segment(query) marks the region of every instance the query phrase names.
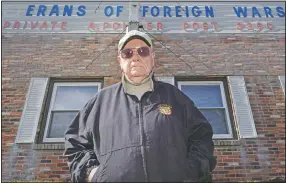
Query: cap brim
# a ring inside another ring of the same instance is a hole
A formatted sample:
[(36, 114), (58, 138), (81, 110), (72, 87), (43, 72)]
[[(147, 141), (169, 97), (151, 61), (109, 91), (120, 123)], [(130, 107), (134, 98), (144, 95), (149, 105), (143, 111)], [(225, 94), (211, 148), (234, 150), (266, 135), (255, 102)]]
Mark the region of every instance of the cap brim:
[(122, 50), (128, 42), (132, 40), (133, 39), (139, 39), (143, 41), (150, 47), (151, 47), (151, 44), (143, 37), (138, 35), (134, 35), (134, 36), (129, 37), (123, 44), (120, 50)]

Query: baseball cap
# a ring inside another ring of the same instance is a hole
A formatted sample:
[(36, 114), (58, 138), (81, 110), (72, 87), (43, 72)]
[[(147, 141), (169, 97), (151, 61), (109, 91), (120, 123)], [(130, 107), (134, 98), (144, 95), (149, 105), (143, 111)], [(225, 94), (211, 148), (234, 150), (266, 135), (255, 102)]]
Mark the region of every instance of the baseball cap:
[(146, 33), (138, 31), (139, 30), (133, 30), (128, 32), (120, 39), (120, 40), (118, 44), (118, 51), (122, 50), (122, 49), (128, 42), (129, 41), (132, 39), (136, 38), (140, 39), (145, 42), (148, 46), (152, 47), (153, 46), (152, 43), (151, 39)]

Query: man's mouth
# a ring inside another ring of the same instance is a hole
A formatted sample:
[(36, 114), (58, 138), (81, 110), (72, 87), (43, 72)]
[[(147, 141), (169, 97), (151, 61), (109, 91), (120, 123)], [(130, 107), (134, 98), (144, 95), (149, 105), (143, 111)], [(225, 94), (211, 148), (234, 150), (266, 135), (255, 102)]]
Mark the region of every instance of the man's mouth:
[(135, 65), (130, 67), (132, 68), (130, 69), (134, 68), (143, 67), (139, 65)]

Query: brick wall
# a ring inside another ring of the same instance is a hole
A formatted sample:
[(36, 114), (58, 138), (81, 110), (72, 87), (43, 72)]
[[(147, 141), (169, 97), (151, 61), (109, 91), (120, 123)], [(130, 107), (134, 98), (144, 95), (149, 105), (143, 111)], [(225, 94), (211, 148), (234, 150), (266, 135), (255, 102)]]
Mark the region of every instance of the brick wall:
[[(214, 181), (220, 182), (229, 181), (264, 180), (269, 178), (285, 176), (285, 97), (277, 75), (285, 75), (285, 36), (281, 34), (272, 35), (268, 34), (259, 35), (245, 34), (196, 35), (192, 34), (166, 34), (154, 36), (181, 58), (181, 60), (167, 50), (159, 43), (155, 41), (156, 58), (159, 62), (155, 75), (178, 76), (210, 76), (244, 75), (250, 102), (257, 131), (259, 138), (251, 139), (215, 140), (215, 154), (218, 158), (218, 163), (213, 175)], [(66, 158), (62, 156), (63, 150), (63, 144), (50, 145), (34, 144), (14, 144), (29, 84), (30, 77), (56, 77), (60, 78), (79, 77), (104, 77), (104, 87), (119, 81), (121, 73), (116, 59), (117, 43), (112, 44), (106, 52), (98, 58), (94, 58), (110, 44), (118, 35), (115, 34), (2, 34), (2, 153), (2, 180), (69, 180), (70, 178), (66, 162)], [(94, 59), (96, 60), (86, 70), (86, 66)]]
[(252, 110), (258, 136), (258, 138), (245, 140), (246, 139), (241, 139), (234, 145), (220, 146), (216, 146), (216, 151), (215, 153), (218, 157), (218, 163), (214, 173), (214, 179), (218, 181), (234, 181), (257, 180), (263, 180), (275, 177), (285, 177), (285, 109), (284, 94), (280, 86), (279, 79), (275, 76), (245, 76), (245, 80)]

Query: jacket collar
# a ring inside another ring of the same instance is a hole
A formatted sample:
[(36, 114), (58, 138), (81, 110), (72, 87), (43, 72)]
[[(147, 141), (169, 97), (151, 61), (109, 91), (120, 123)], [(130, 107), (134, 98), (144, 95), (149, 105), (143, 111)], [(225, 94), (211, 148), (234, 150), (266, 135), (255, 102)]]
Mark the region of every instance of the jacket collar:
[(127, 78), (127, 77), (123, 72), (121, 80), (122, 82), (124, 93), (134, 95), (136, 95), (136, 92), (139, 90), (141, 92), (154, 91), (154, 76), (153, 72), (151, 72), (148, 77), (147, 77), (142, 81), (140, 85), (134, 85), (131, 80)]

